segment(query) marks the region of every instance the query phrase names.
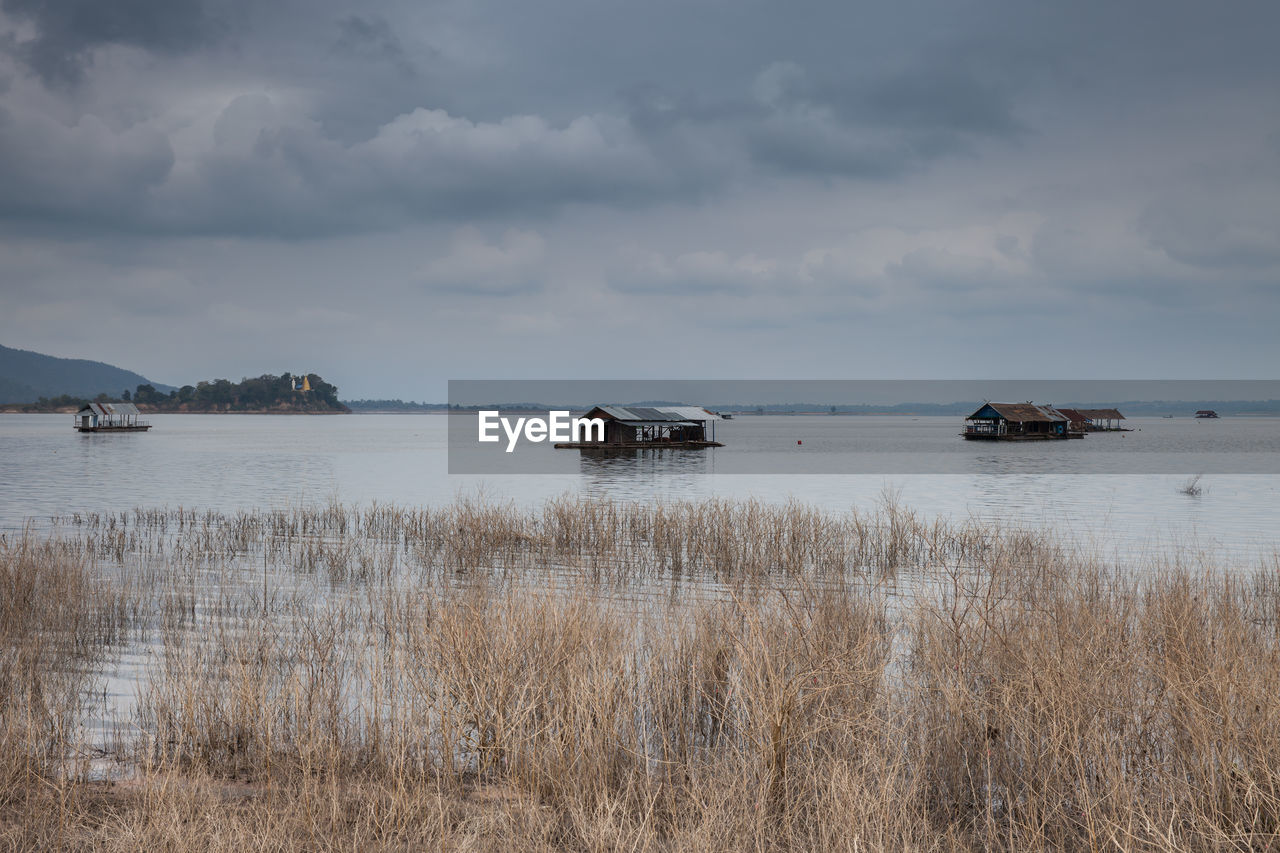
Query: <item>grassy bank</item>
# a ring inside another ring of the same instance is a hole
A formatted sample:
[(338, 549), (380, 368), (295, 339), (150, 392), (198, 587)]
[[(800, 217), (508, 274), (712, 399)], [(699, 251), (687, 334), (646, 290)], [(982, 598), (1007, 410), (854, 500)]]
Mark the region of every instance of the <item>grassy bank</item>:
[[(644, 506), (561, 501), (531, 511), (466, 501), (435, 510), (329, 508), (220, 516), (176, 510), (69, 518), (50, 541), (30, 535), (0, 545), (0, 762), (0, 846), (25, 847), (252, 849), (857, 849), (1266, 848), (1280, 843), (1280, 588), (1275, 564), (1241, 575), (1190, 562), (1117, 568), (1042, 533), (923, 521), (891, 502), (867, 514), (826, 515), (804, 507), (725, 502)], [(138, 647), (150, 651), (127, 727), (103, 740), (77, 726), (113, 653)], [(98, 749), (115, 775), (106, 782), (90, 771)]]

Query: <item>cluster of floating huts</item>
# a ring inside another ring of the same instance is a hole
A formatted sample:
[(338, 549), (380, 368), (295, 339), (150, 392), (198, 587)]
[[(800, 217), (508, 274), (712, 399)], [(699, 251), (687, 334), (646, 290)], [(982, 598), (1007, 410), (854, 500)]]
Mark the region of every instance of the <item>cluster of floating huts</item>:
[[(602, 448), (623, 449), (665, 447), (694, 448), (724, 446), (715, 440), (715, 422), (726, 417), (705, 408), (694, 406), (634, 406), (600, 405), (593, 408), (582, 417), (603, 421), (603, 440), (557, 443), (556, 448)], [(1032, 440), (1077, 439), (1090, 432), (1123, 432), (1124, 415), (1114, 408), (1078, 409), (1028, 402), (1022, 403), (987, 402), (965, 420), (963, 438), (974, 440)], [(150, 430), (150, 424), (139, 419), (139, 412), (132, 403), (95, 403), (84, 405), (75, 415), (75, 428), (81, 432), (132, 432)], [(1216, 413), (1197, 413), (1197, 417), (1216, 417)]]
[(1126, 419), (1116, 408), (1090, 409), (1078, 409), (1031, 403), (1004, 403), (988, 402), (965, 419), (963, 438), (974, 440), (1030, 440), (1079, 439), (1089, 432), (1118, 432), (1129, 431), (1120, 424)]
[[(619, 449), (665, 447), (693, 448), (722, 446), (715, 438), (715, 422), (725, 417), (704, 408), (692, 406), (664, 406), (656, 407), (601, 405), (591, 409), (582, 417), (603, 420), (603, 440), (555, 444), (557, 448), (587, 449), (592, 448)], [(1118, 432), (1129, 431), (1122, 425), (1125, 416), (1115, 408), (1079, 409), (1032, 403), (1008, 403), (988, 402), (965, 419), (964, 438), (978, 440), (1031, 440), (1078, 439), (1090, 432)]]

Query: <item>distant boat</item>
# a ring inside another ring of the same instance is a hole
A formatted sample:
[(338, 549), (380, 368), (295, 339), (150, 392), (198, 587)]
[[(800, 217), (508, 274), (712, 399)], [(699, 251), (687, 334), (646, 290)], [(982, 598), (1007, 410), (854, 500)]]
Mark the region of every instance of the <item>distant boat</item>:
[(1216, 411), (1212, 410), (1198, 410), (1195, 415), (1196, 418), (1203, 419), (1216, 419), (1220, 417)]

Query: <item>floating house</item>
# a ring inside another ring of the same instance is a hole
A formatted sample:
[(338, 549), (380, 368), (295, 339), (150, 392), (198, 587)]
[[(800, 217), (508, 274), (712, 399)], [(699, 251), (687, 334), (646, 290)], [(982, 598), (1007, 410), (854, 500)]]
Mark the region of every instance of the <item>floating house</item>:
[(600, 419), (604, 425), (604, 441), (584, 441), (556, 444), (556, 448), (593, 449), (684, 448), (719, 447), (723, 445), (715, 440), (715, 421), (720, 420), (720, 416), (702, 407), (688, 406), (640, 407), (636, 406), (598, 405), (581, 417), (588, 419)]
[(80, 432), (138, 432), (150, 430), (151, 424), (139, 419), (139, 410), (131, 403), (87, 403), (75, 414), (74, 427)]
[(1195, 415), (1196, 418), (1205, 419), (1216, 419), (1220, 417), (1218, 413), (1214, 410), (1198, 410)]
[(1068, 421), (1068, 429), (1070, 432), (1082, 434), (1088, 430), (1088, 417), (1081, 411), (1073, 408), (1061, 407), (1053, 407), (1060, 413), (1066, 417)]
[(1002, 403), (988, 402), (965, 419), (964, 439), (973, 440), (1042, 440), (1082, 438), (1084, 432), (1073, 432), (1069, 427), (1069, 418), (1053, 406), (1030, 403)]
[(1130, 431), (1121, 426), (1120, 422), (1126, 419), (1116, 408), (1105, 408), (1101, 409), (1078, 409), (1079, 414), (1085, 417), (1086, 431), (1097, 432), (1117, 432)]

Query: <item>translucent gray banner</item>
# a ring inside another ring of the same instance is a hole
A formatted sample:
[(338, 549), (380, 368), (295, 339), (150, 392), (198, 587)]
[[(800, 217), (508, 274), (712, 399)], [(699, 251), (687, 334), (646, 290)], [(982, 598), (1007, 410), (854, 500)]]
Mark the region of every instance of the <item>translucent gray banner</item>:
[(453, 474), (611, 474), (646, 473), (906, 475), (915, 474), (1280, 474), (1280, 380), (450, 380), (449, 385), (449, 471)]

